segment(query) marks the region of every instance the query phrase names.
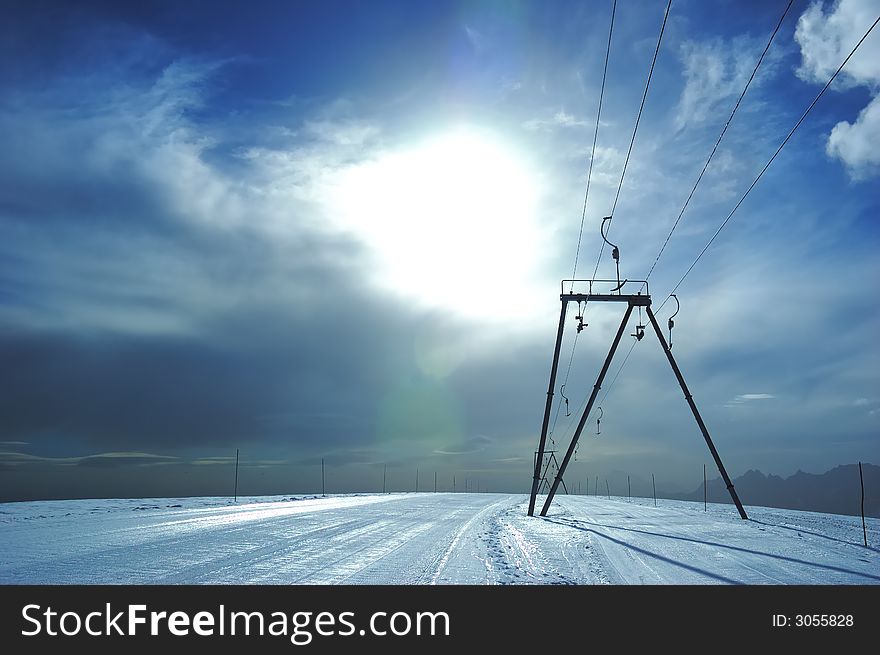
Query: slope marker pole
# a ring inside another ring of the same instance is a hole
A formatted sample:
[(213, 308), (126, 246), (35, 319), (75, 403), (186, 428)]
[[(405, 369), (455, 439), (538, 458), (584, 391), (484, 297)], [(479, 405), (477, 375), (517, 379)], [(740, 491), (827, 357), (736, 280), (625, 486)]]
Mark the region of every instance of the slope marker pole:
[(238, 479), (239, 457), (239, 449), (236, 449), (236, 462), (235, 471), (234, 494), (234, 502), (237, 502), (237, 483)]
[(861, 513), (863, 528), (863, 534), (865, 547), (868, 546), (866, 530), (865, 518), (864, 509), (864, 484), (863, 480), (862, 465), (860, 461), (859, 464), (860, 483), (861, 489)]

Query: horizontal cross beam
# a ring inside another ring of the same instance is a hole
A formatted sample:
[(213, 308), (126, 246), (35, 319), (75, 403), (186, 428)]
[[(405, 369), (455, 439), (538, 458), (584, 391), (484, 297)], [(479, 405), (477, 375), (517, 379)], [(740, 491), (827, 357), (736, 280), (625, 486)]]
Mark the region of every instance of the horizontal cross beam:
[(627, 303), (631, 306), (641, 306), (648, 307), (651, 303), (651, 296), (642, 294), (632, 295), (600, 294), (588, 294), (571, 293), (559, 295), (562, 302), (623, 302)]

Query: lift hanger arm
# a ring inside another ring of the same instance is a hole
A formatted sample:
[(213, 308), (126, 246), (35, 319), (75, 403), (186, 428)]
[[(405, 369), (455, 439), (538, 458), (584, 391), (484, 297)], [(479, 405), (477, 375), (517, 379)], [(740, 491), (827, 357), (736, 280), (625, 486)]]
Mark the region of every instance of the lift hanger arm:
[(617, 286), (610, 291), (619, 291), (626, 284), (628, 280), (620, 281), (619, 268), (619, 261), (620, 255), (618, 246), (610, 242), (607, 238), (605, 230), (605, 226), (606, 222), (610, 222), (614, 216), (608, 216), (603, 218), (600, 227), (600, 234), (606, 244), (608, 244), (612, 249), (612, 257), (615, 261), (617, 273)]
[(674, 313), (670, 316), (668, 320), (669, 342), (669, 347), (671, 351), (672, 345), (672, 330), (674, 326), (674, 318), (680, 310), (680, 304), (676, 295), (677, 294), (671, 294), (670, 297), (675, 299), (676, 303), (676, 309)]

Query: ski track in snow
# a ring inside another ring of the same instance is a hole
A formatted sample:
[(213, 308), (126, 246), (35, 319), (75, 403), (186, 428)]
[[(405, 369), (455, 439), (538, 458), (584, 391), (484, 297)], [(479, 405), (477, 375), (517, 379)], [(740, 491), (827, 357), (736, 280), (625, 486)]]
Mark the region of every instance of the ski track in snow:
[(48, 501), (0, 504), (0, 583), (47, 584), (183, 584), (798, 584), (880, 584), (880, 519), (868, 519), (869, 548), (863, 547), (860, 517), (749, 507), (750, 521), (741, 521), (732, 505), (709, 505), (679, 501), (613, 498), (559, 495), (547, 517), (526, 517), (527, 497), (519, 494), (420, 493), (406, 494), (249, 498), (234, 504), (215, 498)]

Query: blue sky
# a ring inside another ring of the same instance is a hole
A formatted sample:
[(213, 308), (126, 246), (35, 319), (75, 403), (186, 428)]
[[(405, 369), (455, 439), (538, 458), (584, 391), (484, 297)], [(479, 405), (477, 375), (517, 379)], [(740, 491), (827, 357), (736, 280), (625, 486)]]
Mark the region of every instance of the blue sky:
[[(386, 465), (394, 488), (412, 488), (416, 467), (449, 488), (453, 475), (495, 490), (526, 490), (540, 426), (558, 312), (559, 281), (573, 272), (612, 2), (419, 2), (95, 3), (8, 2), (0, 35), (0, 134), (0, 361), (6, 374), (0, 384), (0, 498), (226, 493), (235, 449), (241, 449), (245, 493), (314, 491), (324, 457), (336, 491), (375, 490)], [(880, 458), (879, 311), (869, 298), (876, 288), (880, 158), (880, 33), (873, 31), (681, 286), (673, 349), (729, 471), (734, 477), (752, 468), (784, 475)], [(787, 2), (673, 2), (609, 236), (621, 249), (621, 276), (644, 279)], [(794, 2), (693, 198), (649, 280), (657, 309), (829, 77), (880, 13), (877, 0)], [(695, 487), (710, 456), (652, 335), (636, 346), (612, 388), (603, 388), (603, 435), (583, 438), (568, 477), (573, 480), (622, 471), (671, 491)], [(577, 275), (590, 277), (600, 250), (599, 224), (612, 205), (667, 3), (618, 2)], [(613, 307), (589, 307), (566, 389), (574, 410), (589, 393), (621, 314)], [(566, 364), (576, 327), (570, 311), (562, 357)], [(560, 449), (571, 439), (562, 415), (553, 436)], [(614, 277), (613, 261), (605, 250), (597, 275)], [(627, 337), (610, 372), (614, 377), (632, 339)], [(664, 326), (672, 303), (657, 313)]]

